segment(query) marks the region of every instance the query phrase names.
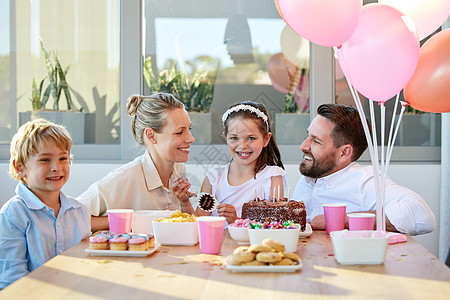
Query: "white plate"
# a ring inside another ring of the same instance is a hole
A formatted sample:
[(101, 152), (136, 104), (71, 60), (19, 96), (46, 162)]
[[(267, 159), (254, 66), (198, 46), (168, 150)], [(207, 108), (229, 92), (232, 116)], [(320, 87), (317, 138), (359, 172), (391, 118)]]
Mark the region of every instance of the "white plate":
[(111, 256), (132, 257), (145, 257), (153, 253), (159, 248), (161, 244), (159, 243), (155, 243), (155, 246), (149, 250), (145, 251), (125, 251), (105, 250), (92, 250), (88, 248), (85, 249), (85, 252), (88, 253), (93, 256)]
[(310, 236), (313, 232), (311, 225), (308, 222), (306, 225), (305, 231), (302, 232), (301, 230), (299, 233), (299, 238), (305, 238)]
[(227, 262), (226, 267), (229, 270), (233, 272), (251, 272), (255, 273), (264, 272), (294, 272), (302, 268), (302, 263), (300, 260), (299, 264), (295, 265), (283, 266), (273, 266), (275, 265), (269, 266), (240, 266), (232, 265), (231, 262), (231, 256), (228, 256), (226, 262)]

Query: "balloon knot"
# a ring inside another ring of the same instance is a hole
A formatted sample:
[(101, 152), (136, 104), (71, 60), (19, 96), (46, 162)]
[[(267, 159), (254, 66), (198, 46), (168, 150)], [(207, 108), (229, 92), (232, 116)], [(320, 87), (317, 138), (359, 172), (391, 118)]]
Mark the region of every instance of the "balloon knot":
[(341, 43), (341, 45), (337, 46), (338, 49), (341, 49), (342, 45)]
[(408, 103), (404, 101), (400, 101), (400, 102), (403, 107), (407, 107), (410, 106), (409, 103)]

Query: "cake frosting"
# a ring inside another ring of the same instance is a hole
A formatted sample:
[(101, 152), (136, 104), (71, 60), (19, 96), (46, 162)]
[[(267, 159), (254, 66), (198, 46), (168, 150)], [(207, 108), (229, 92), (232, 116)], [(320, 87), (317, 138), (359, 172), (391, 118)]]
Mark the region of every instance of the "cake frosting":
[(89, 239), (90, 242), (93, 243), (106, 243), (108, 241), (106, 237), (98, 235), (96, 236), (91, 236)]
[(285, 199), (281, 200), (262, 200), (258, 198), (243, 204), (242, 210), (242, 219), (250, 219), (259, 222), (279, 222), (292, 221), (300, 225), (300, 230), (303, 231), (306, 229), (306, 210), (303, 202)]

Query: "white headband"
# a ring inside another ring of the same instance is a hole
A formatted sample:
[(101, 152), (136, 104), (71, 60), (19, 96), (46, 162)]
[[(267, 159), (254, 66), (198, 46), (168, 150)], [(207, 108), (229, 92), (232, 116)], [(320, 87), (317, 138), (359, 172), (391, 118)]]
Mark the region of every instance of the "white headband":
[(246, 111), (250, 111), (250, 112), (255, 114), (260, 118), (266, 123), (267, 129), (269, 132), (269, 128), (268, 119), (267, 115), (257, 108), (253, 106), (250, 105), (240, 104), (229, 109), (223, 114), (222, 119), (223, 125), (225, 128), (225, 123), (227, 119), (231, 113), (243, 110)]

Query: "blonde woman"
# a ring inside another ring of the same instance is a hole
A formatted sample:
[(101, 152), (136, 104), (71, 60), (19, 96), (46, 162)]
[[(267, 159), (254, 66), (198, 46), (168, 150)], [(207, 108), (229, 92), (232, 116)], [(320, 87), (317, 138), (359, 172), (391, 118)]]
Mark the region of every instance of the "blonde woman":
[(136, 210), (169, 210), (179, 209), (185, 212), (194, 213), (193, 209), (188, 200), (188, 192), (190, 185), (185, 177), (185, 167), (183, 163), (187, 161), (189, 156), (190, 146), (195, 140), (190, 131), (191, 122), (182, 102), (177, 99), (172, 95), (167, 93), (158, 93), (151, 96), (132, 95), (127, 102), (127, 110), (131, 120), (132, 130), (135, 140), (146, 148), (145, 153), (132, 161), (112, 171), (102, 179), (91, 185), (87, 191), (80, 195), (77, 199), (89, 206), (92, 216), (91, 223), (93, 232), (102, 229), (107, 229), (109, 226), (106, 214), (107, 209), (120, 208), (130, 208)]

